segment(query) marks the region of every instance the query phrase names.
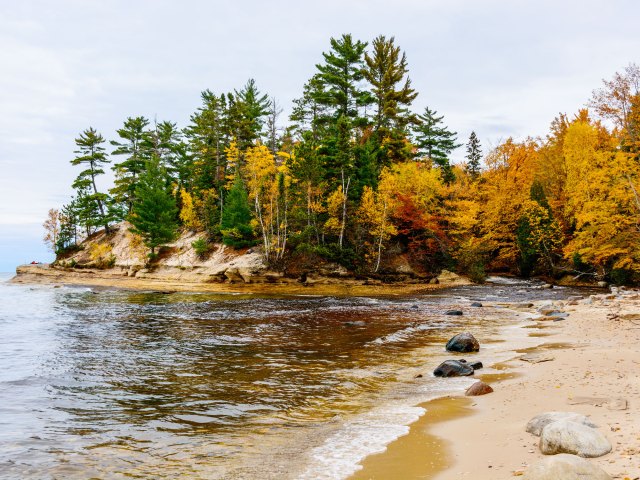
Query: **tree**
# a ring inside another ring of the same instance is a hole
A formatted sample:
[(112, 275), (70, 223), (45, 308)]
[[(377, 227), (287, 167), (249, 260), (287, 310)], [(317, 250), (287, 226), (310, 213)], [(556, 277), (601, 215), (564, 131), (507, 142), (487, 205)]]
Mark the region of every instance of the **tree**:
[(416, 137), (416, 144), (420, 151), (430, 159), (441, 169), (443, 178), (446, 183), (451, 183), (454, 179), (449, 160), (450, 153), (462, 145), (456, 143), (456, 133), (449, 130), (443, 123), (444, 116), (436, 116), (437, 112), (426, 106), (424, 114), (418, 116), (419, 122), (415, 125), (414, 129)]
[(346, 117), (357, 123), (361, 123), (359, 109), (371, 103), (370, 93), (360, 88), (359, 84), (363, 78), (363, 56), (367, 43), (353, 40), (351, 34), (344, 34), (338, 39), (330, 38), (331, 50), (327, 53), (323, 53), (325, 63), (315, 65), (319, 72), (317, 76), (320, 88), (314, 92), (314, 100), (330, 108), (333, 112), (333, 118)]
[(255, 80), (251, 78), (240, 91), (234, 90), (234, 94), (228, 94), (227, 98), (229, 107), (228, 113), (229, 117), (230, 132), (236, 139), (239, 144), (241, 149), (247, 148), (262, 136), (265, 121), (264, 118), (268, 115), (271, 108), (271, 101), (267, 94), (262, 94), (258, 89)]
[(86, 212), (91, 212), (87, 219), (88, 228), (99, 226), (103, 226), (109, 234), (109, 224), (118, 218), (118, 212), (110, 202), (110, 198), (107, 194), (99, 192), (96, 183), (96, 177), (105, 173), (101, 166), (109, 163), (103, 146), (105, 139), (91, 127), (80, 134), (75, 141), (78, 148), (74, 153), (79, 154), (71, 162), (74, 166), (81, 165), (86, 167), (76, 178), (72, 185), (77, 191), (87, 191), (82, 200)]
[(50, 209), (48, 212), (47, 218), (43, 224), (43, 228), (45, 229), (45, 236), (43, 237), (43, 241), (52, 252), (56, 252), (58, 248), (58, 244), (60, 235), (60, 214), (59, 210), (55, 209)]
[(468, 161), (466, 166), (466, 170), (473, 179), (477, 179), (480, 174), (480, 162), (482, 158), (482, 154), (480, 142), (475, 132), (476, 131), (472, 131), (469, 138), (469, 142), (467, 143), (466, 148), (467, 153), (466, 157)]
[(140, 175), (135, 192), (135, 201), (128, 219), (132, 225), (131, 232), (142, 237), (146, 246), (151, 249), (151, 256), (155, 256), (155, 249), (159, 246), (174, 241), (177, 236), (177, 230), (178, 226), (177, 219), (178, 212), (175, 200), (166, 186), (167, 173), (161, 166), (158, 158), (154, 157), (146, 164), (144, 172)]
[(248, 199), (248, 195), (241, 176), (237, 175), (231, 188), (228, 193), (226, 206), (222, 214), (220, 229), (223, 237), (223, 244), (230, 246), (239, 248), (254, 245), (254, 231), (251, 225), (252, 217)]
[(411, 104), (418, 94), (411, 86), (405, 52), (401, 54), (400, 47), (395, 46), (394, 37), (388, 39), (381, 35), (372, 41), (373, 50), (372, 54), (366, 53), (365, 57), (366, 67), (363, 73), (366, 80), (370, 83), (376, 106), (375, 119), (375, 128), (379, 129), (383, 127), (390, 128), (394, 127), (403, 128), (410, 120), (407, 109)]
[[(385, 243), (393, 235), (397, 233), (395, 226), (390, 222), (390, 213), (393, 208), (393, 192), (384, 188), (385, 183), (384, 180), (380, 183), (382, 188), (375, 192), (369, 187), (365, 186), (359, 208), (358, 207), (357, 215), (361, 223), (367, 230), (373, 240), (369, 245), (370, 256), (375, 258), (373, 271), (378, 272), (381, 262), (383, 248)], [(387, 173), (383, 172), (383, 176)]]
[(134, 193), (138, 176), (140, 175), (148, 158), (144, 151), (145, 129), (149, 125), (149, 121), (143, 116), (133, 118), (129, 117), (124, 123), (123, 128), (117, 130), (117, 134), (125, 142), (119, 141), (111, 141), (110, 144), (116, 147), (112, 153), (113, 155), (126, 156), (125, 160), (115, 164), (112, 168), (116, 174), (115, 186), (109, 191), (113, 196), (115, 201), (126, 204), (127, 212), (130, 213), (134, 200), (135, 202)]

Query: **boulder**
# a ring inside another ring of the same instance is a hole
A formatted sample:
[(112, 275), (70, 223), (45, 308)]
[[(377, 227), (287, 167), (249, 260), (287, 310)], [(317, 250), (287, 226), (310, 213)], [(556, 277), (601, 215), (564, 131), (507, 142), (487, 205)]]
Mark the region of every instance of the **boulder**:
[(532, 465), (524, 474), (523, 480), (613, 480), (608, 474), (597, 466), (582, 458), (574, 455), (564, 454), (558, 454), (544, 459)]
[(608, 453), (612, 450), (612, 446), (606, 437), (598, 430), (584, 424), (565, 419), (550, 423), (543, 428), (540, 437), (540, 449), (543, 454), (548, 455), (553, 455), (561, 453), (568, 453), (588, 458), (599, 457)]
[(447, 342), (446, 347), (446, 351), (463, 352), (477, 352), (480, 348), (479, 343), (475, 337), (469, 332), (464, 332), (454, 336)]
[(479, 302), (473, 302), (472, 304), (471, 302), (471, 307), (475, 307), (478, 308), (483, 307), (483, 304)]
[(463, 315), (463, 312), (460, 310), (449, 310), (445, 312), (445, 315), (455, 316), (459, 316)]
[(468, 365), (472, 367), (475, 370), (482, 369), (483, 367), (483, 366), (482, 362), (478, 361), (476, 362), (468, 363)]
[(494, 391), (491, 386), (481, 381), (478, 381), (472, 385), (466, 390), (465, 395), (468, 396), (477, 396), (484, 395), (490, 393)]
[(437, 377), (444, 377), (467, 376), (473, 375), (474, 369), (469, 365), (465, 362), (461, 362), (457, 360), (447, 360), (439, 365), (434, 371), (433, 374)]
[(563, 412), (553, 411), (537, 415), (528, 422), (525, 431), (539, 437), (544, 427), (553, 422), (561, 420), (569, 420), (577, 423), (581, 423), (589, 427), (596, 428), (598, 426), (591, 422), (589, 418), (580, 414), (572, 412)]

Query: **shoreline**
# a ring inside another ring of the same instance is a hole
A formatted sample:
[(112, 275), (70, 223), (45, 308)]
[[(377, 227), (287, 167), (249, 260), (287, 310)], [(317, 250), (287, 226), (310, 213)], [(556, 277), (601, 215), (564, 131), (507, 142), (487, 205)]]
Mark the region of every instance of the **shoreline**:
[[(526, 423), (535, 415), (549, 411), (571, 411), (589, 416), (612, 443), (612, 453), (588, 461), (603, 468), (613, 479), (637, 478), (640, 467), (640, 419), (633, 415), (640, 395), (640, 381), (633, 372), (640, 363), (640, 353), (637, 349), (640, 339), (640, 295), (630, 291), (628, 295), (593, 295), (579, 302), (554, 302), (570, 315), (566, 320), (557, 322), (532, 320), (522, 327), (533, 330), (529, 336), (540, 341), (538, 346), (516, 350), (513, 358), (490, 366), (500, 373), (480, 373), (476, 378), (492, 385), (495, 392), (479, 397), (465, 397), (463, 393), (433, 400), (419, 405), (427, 410), (426, 414), (411, 425), (409, 433), (389, 444), (384, 452), (371, 455), (361, 462), (362, 468), (348, 480), (388, 479), (393, 478), (446, 480), (469, 478), (476, 480), (519, 477), (524, 474), (529, 466), (544, 458), (538, 447), (539, 439), (525, 432)], [(538, 363), (529, 363), (519, 359), (526, 353), (539, 354), (551, 359)], [(623, 399), (626, 403), (626, 409), (607, 408), (606, 399)], [(637, 326), (629, 315), (639, 315)], [(618, 315), (617, 319), (610, 319), (607, 315)]]
[(8, 282), (12, 284), (39, 285), (59, 285), (108, 288), (137, 291), (152, 291), (162, 293), (184, 292), (207, 293), (294, 295), (341, 296), (390, 296), (419, 294), (464, 285), (471, 285), (469, 281), (461, 277), (439, 283), (409, 282), (383, 283), (378, 281), (332, 278), (325, 277), (319, 281), (302, 283), (295, 279), (276, 282), (245, 282), (240, 279), (233, 282), (200, 282), (181, 278), (177, 275), (168, 275), (164, 277), (130, 277), (112, 271), (68, 269), (53, 268), (45, 265), (26, 265), (17, 267), (16, 273)]

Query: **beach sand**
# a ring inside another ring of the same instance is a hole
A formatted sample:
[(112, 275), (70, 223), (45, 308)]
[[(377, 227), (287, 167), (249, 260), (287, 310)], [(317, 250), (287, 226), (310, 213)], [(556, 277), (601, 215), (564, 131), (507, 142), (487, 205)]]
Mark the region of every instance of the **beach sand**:
[[(640, 403), (640, 295), (628, 291), (623, 295), (596, 295), (572, 305), (561, 305), (562, 309), (571, 315), (564, 321), (530, 321), (531, 333), (540, 336), (541, 345), (533, 349), (517, 352), (514, 359), (496, 366), (500, 371), (500, 375), (477, 375), (479, 379), (491, 384), (495, 392), (484, 396), (443, 398), (423, 404), (428, 413), (411, 426), (410, 433), (390, 444), (385, 452), (371, 456), (363, 461), (363, 469), (353, 476), (353, 480), (380, 479), (426, 479), (445, 480), (460, 479), (489, 480), (517, 478), (531, 465), (544, 457), (538, 449), (539, 438), (525, 432), (526, 423), (535, 415), (550, 411), (571, 411), (589, 416), (613, 444), (613, 451), (605, 456), (588, 460), (598, 465), (616, 479), (636, 479), (640, 477), (640, 416), (638, 410)], [(539, 363), (529, 363), (518, 358), (525, 353), (538, 353), (553, 359)], [(626, 409), (611, 403), (611, 399), (621, 399), (627, 402)]]

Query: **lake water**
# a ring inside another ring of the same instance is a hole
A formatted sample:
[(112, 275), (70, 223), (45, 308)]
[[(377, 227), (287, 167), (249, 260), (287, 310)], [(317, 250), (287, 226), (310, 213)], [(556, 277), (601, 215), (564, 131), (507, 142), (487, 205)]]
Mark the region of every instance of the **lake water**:
[[(429, 372), (447, 356), (442, 347), (448, 338), (464, 329), (473, 331), (483, 344), (477, 358), (486, 362), (508, 357), (515, 345), (528, 342), (525, 329), (515, 328), (525, 320), (506, 309), (469, 307), (471, 301), (499, 302), (564, 297), (576, 293), (570, 289), (543, 290), (535, 283), (496, 279), (498, 284), (455, 288), (418, 296), (385, 298), (192, 294), (182, 293), (165, 294), (66, 287), (13, 285), (6, 283), (10, 275), (0, 276), (0, 479), (175, 478), (345, 479), (358, 468), (358, 462), (408, 431), (408, 425), (425, 413), (418, 403), (465, 388), (472, 379), (435, 379)], [(461, 308), (466, 315), (458, 317), (443, 315), (449, 308)]]

